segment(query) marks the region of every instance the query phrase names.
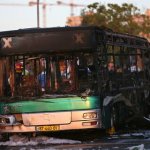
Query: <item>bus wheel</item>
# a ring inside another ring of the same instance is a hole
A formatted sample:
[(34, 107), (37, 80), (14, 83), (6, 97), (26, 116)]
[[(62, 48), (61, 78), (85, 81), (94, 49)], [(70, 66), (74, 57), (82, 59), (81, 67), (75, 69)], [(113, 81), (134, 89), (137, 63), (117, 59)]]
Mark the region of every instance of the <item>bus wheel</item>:
[(116, 130), (124, 129), (126, 125), (125, 121), (128, 113), (127, 114), (127, 109), (124, 103), (122, 102), (118, 102), (114, 104), (113, 105), (111, 108), (111, 127), (115, 129)]

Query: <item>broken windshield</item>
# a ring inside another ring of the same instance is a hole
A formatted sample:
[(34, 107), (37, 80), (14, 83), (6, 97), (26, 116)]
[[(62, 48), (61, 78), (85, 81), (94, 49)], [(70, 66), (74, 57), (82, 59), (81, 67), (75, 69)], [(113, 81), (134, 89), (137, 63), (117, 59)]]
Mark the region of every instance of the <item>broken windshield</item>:
[(25, 56), (10, 56), (6, 58), (1, 58), (0, 66), (1, 70), (2, 70), (0, 74), (2, 81), (0, 84), (0, 96), (5, 97), (5, 96), (10, 97), (18, 96), (27, 97), (32, 97), (41, 96), (45, 94), (72, 94), (72, 95), (81, 93), (90, 88), (91, 94), (95, 93), (97, 89), (97, 85), (96, 82), (97, 80), (93, 55), (89, 53), (78, 53), (72, 54), (47, 55)]

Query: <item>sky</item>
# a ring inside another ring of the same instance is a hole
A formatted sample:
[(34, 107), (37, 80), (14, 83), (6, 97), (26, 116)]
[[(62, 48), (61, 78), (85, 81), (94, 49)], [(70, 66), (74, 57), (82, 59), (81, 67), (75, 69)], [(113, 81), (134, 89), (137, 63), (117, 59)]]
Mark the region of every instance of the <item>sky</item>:
[[(29, 1), (36, 1), (34, 0), (0, 0), (0, 31), (4, 31), (21, 29), (26, 28), (32, 28), (37, 27), (37, 9), (36, 5), (32, 6), (29, 6)], [(56, 27), (60, 26), (61, 27), (66, 25), (66, 18), (70, 16), (71, 12), (71, 10), (70, 6), (58, 5), (49, 6), (47, 5), (46, 8), (46, 27)], [(92, 3), (97, 2), (107, 5), (107, 3), (116, 3), (120, 5), (121, 4), (126, 2), (127, 3), (132, 3), (136, 6), (143, 12), (147, 9), (150, 8), (150, 1), (148, 0), (117, 0), (119, 1), (114, 0), (60, 0), (64, 3), (69, 3), (72, 1), (76, 4), (85, 5), (85, 6)], [(43, 10), (41, 4), (40, 7), (40, 27), (43, 27), (44, 22), (43, 19)], [(84, 7), (75, 7), (74, 10), (74, 15), (80, 15), (81, 11)], [(57, 0), (40, 0), (40, 2), (46, 1), (47, 4), (52, 4), (57, 4)], [(6, 6), (1, 4), (25, 4), (25, 6), (19, 6), (14, 5)]]

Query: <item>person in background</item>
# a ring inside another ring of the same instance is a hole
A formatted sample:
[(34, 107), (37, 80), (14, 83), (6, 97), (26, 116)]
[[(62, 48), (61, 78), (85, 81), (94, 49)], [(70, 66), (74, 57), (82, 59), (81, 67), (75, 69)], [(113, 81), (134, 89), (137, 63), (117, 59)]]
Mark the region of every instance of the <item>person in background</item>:
[(130, 67), (130, 71), (132, 72), (136, 72), (137, 70), (137, 68), (136, 63), (132, 63), (132, 65)]
[(14, 75), (14, 71), (13, 73), (12, 68), (9, 73), (8, 83), (9, 83), (11, 91), (11, 96), (14, 96), (15, 88)]
[(15, 77), (16, 81), (16, 84), (17, 86), (20, 85), (22, 79), (23, 65), (22, 64), (18, 59), (15, 65), (15, 73), (16, 79)]
[(34, 75), (32, 67), (30, 63), (28, 62), (27, 61), (25, 68), (25, 76), (30, 76), (28, 75), (33, 76)]
[(114, 63), (113, 62), (109, 62), (108, 65), (108, 71), (110, 72), (114, 72), (115, 70)]
[(46, 81), (46, 72), (44, 68), (38, 76), (38, 81), (41, 88), (42, 93), (45, 93)]
[(18, 61), (15, 63), (15, 83), (14, 81), (15, 85), (15, 91), (16, 95), (20, 95), (20, 89), (22, 82), (22, 78), (23, 66), (20, 60), (16, 60)]

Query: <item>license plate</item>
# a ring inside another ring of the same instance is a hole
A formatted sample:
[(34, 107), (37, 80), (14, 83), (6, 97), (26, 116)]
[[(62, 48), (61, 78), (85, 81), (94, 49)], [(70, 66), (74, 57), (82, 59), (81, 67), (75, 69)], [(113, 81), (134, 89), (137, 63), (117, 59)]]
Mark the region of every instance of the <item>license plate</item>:
[(52, 126), (37, 126), (36, 129), (38, 131), (56, 131), (60, 130), (60, 126), (56, 125)]

